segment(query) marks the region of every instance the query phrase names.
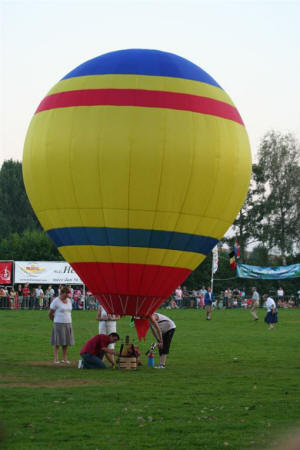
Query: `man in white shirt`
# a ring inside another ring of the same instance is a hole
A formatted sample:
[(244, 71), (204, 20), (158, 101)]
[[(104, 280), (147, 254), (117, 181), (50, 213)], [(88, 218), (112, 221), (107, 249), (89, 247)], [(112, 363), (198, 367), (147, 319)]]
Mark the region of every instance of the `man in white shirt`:
[(41, 286), (42, 285), (38, 285), (38, 286), (35, 290), (35, 295), (33, 308), (36, 309), (38, 309), (39, 303), (40, 298), (43, 298), (44, 294), (43, 290)]
[(277, 291), (277, 300), (280, 301), (284, 300), (284, 291), (282, 287), (279, 287)]
[(176, 327), (175, 323), (168, 317), (164, 315), (158, 313), (154, 313), (149, 319), (149, 323), (151, 331), (158, 343), (159, 352), (160, 356), (160, 364), (154, 368), (160, 369), (164, 369), (166, 362), (166, 358), (169, 353), (170, 346)]
[[(99, 334), (102, 334), (109, 335), (112, 333), (116, 333), (116, 321), (120, 320), (120, 316), (116, 315), (108, 314), (101, 304), (99, 307), (96, 319), (99, 321)], [(107, 348), (114, 349), (114, 343), (110, 343)]]
[(256, 287), (253, 287), (252, 290), (252, 304), (251, 309), (250, 311), (254, 321), (258, 321), (257, 310), (259, 307), (259, 303), (260, 297), (258, 292), (257, 291)]

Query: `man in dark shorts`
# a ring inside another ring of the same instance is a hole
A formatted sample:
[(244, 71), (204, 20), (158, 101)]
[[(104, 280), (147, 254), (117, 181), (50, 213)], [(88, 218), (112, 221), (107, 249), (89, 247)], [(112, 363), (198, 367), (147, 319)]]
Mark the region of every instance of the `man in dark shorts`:
[(158, 343), (159, 352), (160, 356), (160, 364), (154, 368), (160, 369), (164, 369), (166, 362), (166, 358), (169, 353), (170, 346), (176, 327), (175, 323), (171, 319), (164, 315), (158, 313), (154, 313), (149, 319), (150, 328), (154, 336)]
[(108, 344), (117, 342), (120, 338), (118, 334), (113, 332), (108, 335), (100, 334), (96, 335), (85, 343), (80, 352), (80, 354), (82, 361), (80, 360), (78, 364), (78, 368), (89, 369), (106, 369), (106, 366), (103, 361), (103, 358), (105, 355), (114, 368), (114, 360), (113, 356), (118, 354), (113, 350), (115, 349), (108, 348)]

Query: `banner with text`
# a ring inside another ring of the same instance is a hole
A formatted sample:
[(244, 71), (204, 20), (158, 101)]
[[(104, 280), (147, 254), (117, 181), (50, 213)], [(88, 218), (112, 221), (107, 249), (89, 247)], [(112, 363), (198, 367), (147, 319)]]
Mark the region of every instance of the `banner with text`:
[(268, 267), (254, 266), (242, 264), (237, 264), (237, 277), (243, 278), (262, 279), (278, 279), (295, 278), (300, 277), (300, 264), (297, 264), (286, 266)]
[(44, 284), (65, 284), (69, 285), (80, 284), (84, 284), (82, 281), (70, 265), (66, 262), (41, 262), (19, 261), (15, 261), (15, 271), (14, 282), (17, 283)]
[(0, 264), (0, 285), (11, 285), (12, 283), (12, 262), (6, 261), (1, 261)]

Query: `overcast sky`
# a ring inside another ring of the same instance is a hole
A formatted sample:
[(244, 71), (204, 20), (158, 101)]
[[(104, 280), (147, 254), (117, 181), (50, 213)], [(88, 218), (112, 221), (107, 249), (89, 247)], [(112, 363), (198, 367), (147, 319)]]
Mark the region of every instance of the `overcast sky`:
[(110, 51), (127, 48), (149, 48), (172, 52), (191, 60), (209, 73), (229, 94), (241, 114), (247, 128), (254, 157), (261, 137), (272, 128), (283, 132), (292, 131), (300, 141), (300, 1), (272, 1), (130, 0), (113, 0), (81, 1), (65, 0), (53, 1), (35, 0), (0, 0), (1, 22), (1, 71), (0, 164), (7, 159), (21, 160), (26, 132), (33, 113), (50, 88), (71, 70), (86, 60)]

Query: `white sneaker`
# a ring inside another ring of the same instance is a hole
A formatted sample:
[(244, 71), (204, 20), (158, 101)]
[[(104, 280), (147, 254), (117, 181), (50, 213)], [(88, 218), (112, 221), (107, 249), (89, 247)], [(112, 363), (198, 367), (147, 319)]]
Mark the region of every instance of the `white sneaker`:
[(155, 366), (154, 368), (159, 369), (165, 369), (165, 366), (160, 364), (160, 365)]

